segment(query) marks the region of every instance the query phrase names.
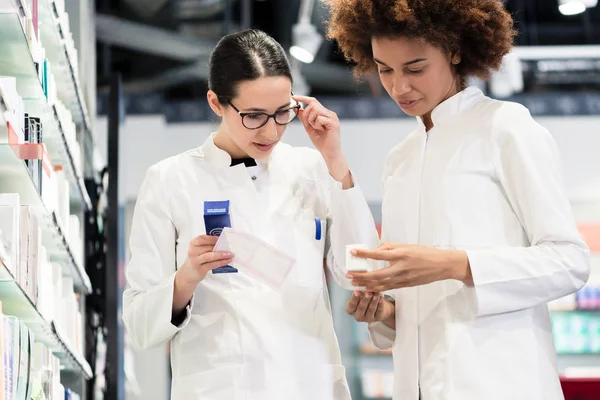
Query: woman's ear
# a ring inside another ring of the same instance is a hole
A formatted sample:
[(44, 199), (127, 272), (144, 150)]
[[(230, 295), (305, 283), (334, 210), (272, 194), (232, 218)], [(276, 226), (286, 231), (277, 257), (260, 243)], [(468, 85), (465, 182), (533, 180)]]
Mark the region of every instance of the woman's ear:
[(460, 64), (461, 60), (461, 57), (459, 52), (452, 52), (450, 55), (450, 60), (453, 65), (457, 65)]
[(223, 116), (223, 107), (220, 103), (218, 97), (214, 91), (210, 90), (207, 93), (207, 100), (210, 106), (214, 113), (221, 117)]

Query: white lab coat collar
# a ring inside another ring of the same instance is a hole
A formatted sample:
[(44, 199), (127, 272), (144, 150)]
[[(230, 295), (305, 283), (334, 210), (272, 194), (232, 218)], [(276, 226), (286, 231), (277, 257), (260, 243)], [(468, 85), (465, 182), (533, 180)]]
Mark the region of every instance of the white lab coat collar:
[[(214, 141), (214, 137), (217, 133), (212, 133), (202, 146), (198, 149), (198, 153), (200, 157), (213, 164), (219, 167), (224, 168), (231, 166), (232, 158), (227, 152), (217, 147)], [(262, 167), (266, 167), (271, 160), (278, 146), (276, 146), (272, 153), (266, 159), (262, 160), (256, 160), (257, 164)]]
[[(469, 87), (447, 99), (434, 108), (432, 112), (432, 117), (433, 125), (437, 127), (447, 124), (454, 120), (464, 112), (473, 108), (482, 102), (485, 96), (478, 87)], [(422, 117), (417, 117), (419, 128), (425, 130), (425, 126)]]

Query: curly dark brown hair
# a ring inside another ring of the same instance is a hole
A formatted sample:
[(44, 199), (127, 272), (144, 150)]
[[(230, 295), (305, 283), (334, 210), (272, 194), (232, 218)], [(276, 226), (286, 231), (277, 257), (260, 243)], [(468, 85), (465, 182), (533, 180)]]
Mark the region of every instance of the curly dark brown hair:
[(516, 33), (511, 15), (506, 11), (500, 0), (324, 0), (330, 6), (330, 19), (327, 23), (328, 37), (337, 41), (340, 48), (347, 60), (356, 63), (355, 74), (358, 78), (377, 69), (372, 59), (371, 37), (402, 37), (422, 38), (432, 45), (450, 52), (457, 52), (461, 57), (461, 62), (456, 67), (457, 74), (463, 79), (472, 76), (488, 79), (491, 72), (500, 68), (504, 56), (511, 50)]

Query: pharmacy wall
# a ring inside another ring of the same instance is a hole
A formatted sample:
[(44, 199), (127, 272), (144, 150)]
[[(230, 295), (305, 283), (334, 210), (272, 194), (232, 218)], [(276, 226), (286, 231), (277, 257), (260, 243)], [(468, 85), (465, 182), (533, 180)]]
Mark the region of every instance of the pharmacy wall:
[[(577, 294), (551, 304), (552, 315), (561, 374), (570, 377), (593, 374), (600, 375), (600, 269), (600, 158), (597, 153), (600, 148), (600, 116), (581, 117), (541, 117), (536, 119), (551, 131), (561, 151), (564, 179), (576, 219), (594, 250), (593, 272), (588, 287)], [(179, 124), (167, 124), (162, 116), (135, 116), (127, 118), (121, 130), (120, 179), (119, 194), (128, 216), (131, 211), (147, 168), (161, 160), (201, 145), (218, 126), (209, 123)], [(354, 173), (377, 217), (382, 195), (380, 179), (383, 163), (389, 149), (401, 141), (417, 125), (413, 119), (342, 120), (343, 148)], [(363, 325), (355, 323), (342, 311), (347, 292), (333, 289), (331, 293), (338, 334), (354, 398), (388, 398), (391, 390), (391, 355), (377, 351), (370, 345)], [(138, 394), (127, 399), (161, 399), (168, 390), (168, 357), (165, 348), (143, 353), (131, 348), (126, 364), (135, 378)], [(310, 146), (310, 141), (299, 123), (292, 123), (283, 141), (296, 146)], [(98, 147), (105, 157), (107, 127), (105, 118), (98, 118), (96, 126)]]

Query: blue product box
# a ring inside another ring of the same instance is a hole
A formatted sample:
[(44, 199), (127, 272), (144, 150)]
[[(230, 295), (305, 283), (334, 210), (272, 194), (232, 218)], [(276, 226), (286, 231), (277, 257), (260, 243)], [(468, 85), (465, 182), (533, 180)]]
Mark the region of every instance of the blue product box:
[[(204, 201), (204, 214), (205, 230), (207, 235), (218, 236), (222, 233), (223, 228), (227, 227), (231, 227), (230, 208), (230, 200), (225, 201)], [(213, 270), (211, 271), (215, 274), (224, 273), (238, 273), (237, 269), (229, 265), (227, 265)]]

